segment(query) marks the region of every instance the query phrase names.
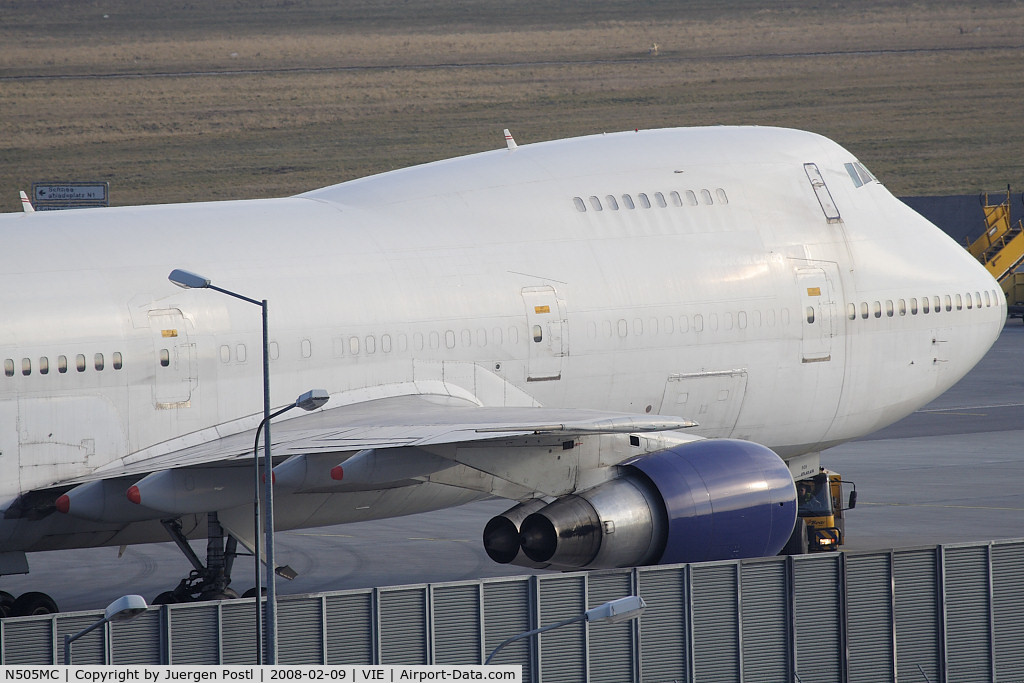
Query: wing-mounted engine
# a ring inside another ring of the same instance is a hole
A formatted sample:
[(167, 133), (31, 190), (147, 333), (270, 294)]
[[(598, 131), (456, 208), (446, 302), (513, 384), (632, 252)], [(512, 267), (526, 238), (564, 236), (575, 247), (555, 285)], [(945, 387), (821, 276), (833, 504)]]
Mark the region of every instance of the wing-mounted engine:
[[(590, 489), (560, 498), (523, 518), (512, 510), (490, 521), (483, 537), (490, 557), (499, 562), (536, 566), (546, 564), (556, 568), (605, 568), (777, 555), (788, 540), (795, 524), (797, 508), (795, 487), (787, 465), (771, 450), (753, 442), (723, 439), (695, 441), (630, 460), (620, 467), (621, 476)], [(518, 525), (521, 554), (510, 553), (508, 537), (517, 517), (523, 519)]]

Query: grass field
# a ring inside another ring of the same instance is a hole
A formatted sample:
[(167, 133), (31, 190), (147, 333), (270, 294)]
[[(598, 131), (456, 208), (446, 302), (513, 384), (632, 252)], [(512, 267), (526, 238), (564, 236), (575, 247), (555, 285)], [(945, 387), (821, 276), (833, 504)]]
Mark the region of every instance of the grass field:
[(503, 146), (502, 128), (510, 127), (520, 144), (572, 135), (635, 128), (736, 123), (795, 126), (828, 135), (856, 153), (895, 194), (967, 193), (1024, 184), (1024, 5), (1016, 1), (902, 3), (884, 0), (851, 3), (732, 0), (547, 2), (420, 0), (285, 0), (274, 2), (119, 0), (0, 0), (0, 211), (18, 210), (17, 191), (41, 180), (110, 180), (113, 204), (132, 204), (282, 195), (408, 165)]

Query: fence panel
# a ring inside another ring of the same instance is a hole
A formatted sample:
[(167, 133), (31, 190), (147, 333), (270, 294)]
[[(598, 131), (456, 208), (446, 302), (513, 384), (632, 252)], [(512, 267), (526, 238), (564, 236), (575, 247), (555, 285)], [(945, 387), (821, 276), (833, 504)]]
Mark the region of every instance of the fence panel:
[(640, 619), (641, 679), (644, 683), (658, 683), (689, 680), (688, 609), (685, 567), (668, 567), (664, 568), (643, 568), (637, 570), (638, 594), (647, 602), (647, 608)]
[(481, 640), (482, 622), (481, 591), (479, 584), (449, 585), (432, 588), (432, 608), (434, 647), (434, 662), (440, 664), (482, 664), (482, 645)]
[(426, 587), (395, 589), (378, 589), (380, 629), (381, 664), (426, 664), (428, 660), (426, 631), (427, 627), (427, 591)]
[(743, 681), (785, 681), (794, 680), (791, 674), (789, 586), (786, 558), (774, 560), (741, 563), (741, 618)]
[[(578, 683), (586, 680), (587, 629), (585, 622), (581, 621), (539, 635), (541, 675), (540, 680), (544, 683)], [(538, 628), (577, 617), (586, 611), (586, 578), (584, 573), (566, 576), (538, 576), (536, 580), (538, 585)]]
[(971, 683), (993, 680), (991, 655), (988, 546), (975, 547), (946, 547), (943, 552), (943, 570), (945, 597), (945, 610), (947, 634), (946, 647), (949, 680), (959, 683)]
[(339, 594), (326, 596), (326, 641), (327, 645), (326, 660), (328, 664), (379, 664), (376, 654), (374, 626), (376, 622), (374, 607), (373, 591), (353, 591)]
[(895, 681), (895, 667), (893, 643), (893, 627), (891, 554), (848, 554), (845, 561), (848, 646), (849, 656), (849, 683), (881, 683), (885, 681)]
[[(527, 576), (509, 580), (484, 581), (484, 604), (485, 650), (489, 655), (504, 640), (534, 628), (532, 614), (531, 584)], [(493, 660), (492, 664), (520, 664), (522, 668), (524, 681), (533, 681), (535, 672), (531, 655), (532, 650), (530, 639), (523, 639), (512, 643), (502, 649)]]
[(920, 681), (923, 672), (928, 681), (943, 681), (941, 610), (938, 556), (935, 548), (919, 550), (898, 550), (893, 553), (894, 614), (896, 638), (897, 666), (897, 681)]
[(1024, 591), (1020, 590), (1021, 577), (1024, 573), (1024, 543), (1003, 544), (998, 542), (992, 546), (992, 594), (998, 598), (993, 601), (993, 611), (997, 681), (1024, 680)]
[(843, 612), (840, 563), (843, 557), (839, 554), (794, 556), (793, 590), (797, 673), (803, 683), (840, 683), (843, 679), (843, 655), (844, 647), (841, 617)]
[(695, 680), (709, 683), (737, 681), (740, 676), (738, 563), (716, 565), (693, 565), (691, 572), (693, 641), (693, 667)]
[[(588, 627), (589, 679), (590, 683), (627, 683), (635, 680), (635, 657), (634, 624), (629, 621), (617, 624), (603, 624)], [(587, 587), (588, 598), (586, 608), (595, 608), (609, 601), (634, 594), (632, 570), (593, 572), (588, 576)]]
[(219, 603), (206, 603), (202, 604), (167, 606), (167, 617), (169, 625), (169, 634), (168, 638), (170, 653), (169, 663), (176, 665), (190, 664), (199, 665), (213, 665), (220, 664), (220, 635), (222, 630), (219, 618)]

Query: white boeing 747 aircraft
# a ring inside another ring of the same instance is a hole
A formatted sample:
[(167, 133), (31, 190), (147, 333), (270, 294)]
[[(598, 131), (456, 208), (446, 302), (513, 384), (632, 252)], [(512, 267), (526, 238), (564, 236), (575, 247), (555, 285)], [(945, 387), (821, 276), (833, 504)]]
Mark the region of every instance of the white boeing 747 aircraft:
[[(853, 155), (828, 139), (802, 131), (755, 127), (712, 127), (618, 133), (515, 146), (374, 176), (287, 198), (10, 214), (0, 217), (4, 251), (0, 353), (0, 573), (28, 572), (26, 552), (211, 536), (210, 555), (188, 583), (162, 600), (229, 596), (230, 560), (238, 545), (253, 547), (253, 440), (262, 415), (262, 329), (259, 308), (217, 292), (174, 287), (167, 274), (183, 268), (226, 289), (269, 302), (271, 390), (275, 410), (312, 388), (331, 395), (325, 407), (281, 416), (273, 427), (276, 528), (291, 529), (410, 514), (493, 496), (509, 499), (510, 511), (488, 522), (483, 542), (495, 560), (560, 569), (614, 567), (777, 554), (793, 533), (798, 510), (794, 480), (817, 472), (820, 451), (893, 423), (934, 399), (969, 371), (998, 337), (1007, 311), (998, 285), (965, 250), (890, 194)], [(44, 593), (2, 600), (15, 615), (56, 609)]]

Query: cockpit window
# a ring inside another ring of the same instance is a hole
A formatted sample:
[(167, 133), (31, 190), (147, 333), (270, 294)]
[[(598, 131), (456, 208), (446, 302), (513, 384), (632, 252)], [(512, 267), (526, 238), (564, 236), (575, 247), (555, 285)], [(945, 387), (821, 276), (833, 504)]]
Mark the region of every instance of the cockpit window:
[(854, 184), (858, 188), (864, 185), (877, 180), (860, 162), (845, 163), (844, 165)]

